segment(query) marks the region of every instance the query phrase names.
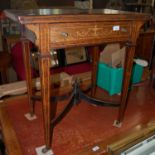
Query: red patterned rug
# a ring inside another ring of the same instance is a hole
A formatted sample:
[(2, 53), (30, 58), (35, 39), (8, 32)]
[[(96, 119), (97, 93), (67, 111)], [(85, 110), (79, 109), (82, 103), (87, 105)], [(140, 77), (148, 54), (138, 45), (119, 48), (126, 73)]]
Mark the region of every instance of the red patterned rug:
[[(155, 110), (150, 111), (150, 109), (155, 109), (155, 104), (153, 104), (155, 97), (155, 92), (147, 86), (145, 88), (141, 87), (139, 88), (135, 88), (130, 95), (127, 110), (125, 114), (125, 118), (122, 127), (120, 128), (113, 127), (112, 125), (114, 121), (117, 117), (118, 109), (114, 108), (94, 106), (82, 101), (81, 103), (73, 107), (66, 117), (55, 127), (52, 148), (55, 155), (74, 155), (74, 153), (88, 146), (93, 144), (104, 140), (111, 137), (116, 134), (120, 134), (126, 130), (131, 129), (136, 125), (142, 122), (146, 122), (151, 119), (155, 116)], [(29, 112), (29, 107), (27, 98), (23, 97), (11, 102), (15, 104), (9, 104), (8, 102), (7, 110), (13, 126), (15, 130), (24, 155), (35, 155), (35, 148), (44, 145), (43, 125), (42, 114), (42, 110), (41, 103), (36, 104), (36, 111), (37, 119), (32, 121), (27, 120), (24, 115)], [(66, 101), (58, 103), (58, 111), (60, 111), (66, 102)]]

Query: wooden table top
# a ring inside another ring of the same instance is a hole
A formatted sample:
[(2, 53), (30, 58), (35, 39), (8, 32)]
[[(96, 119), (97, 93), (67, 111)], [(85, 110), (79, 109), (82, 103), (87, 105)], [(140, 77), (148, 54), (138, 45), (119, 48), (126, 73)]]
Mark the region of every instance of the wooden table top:
[[(85, 10), (79, 9), (35, 9), (31, 10), (5, 10), (4, 12), (6, 16), (15, 21), (19, 22), (23, 24), (42, 23), (47, 23), (52, 22), (56, 23), (60, 22), (77, 21), (85, 22), (90, 21), (116, 21), (121, 20), (119, 21), (126, 20), (142, 20), (140, 21), (148, 20), (148, 19), (150, 15), (146, 14), (137, 13), (131, 12), (122, 11), (107, 9), (94, 9), (90, 10), (86, 9)], [(75, 17), (76, 15), (76, 19)], [(91, 19), (90, 17), (91, 15)]]

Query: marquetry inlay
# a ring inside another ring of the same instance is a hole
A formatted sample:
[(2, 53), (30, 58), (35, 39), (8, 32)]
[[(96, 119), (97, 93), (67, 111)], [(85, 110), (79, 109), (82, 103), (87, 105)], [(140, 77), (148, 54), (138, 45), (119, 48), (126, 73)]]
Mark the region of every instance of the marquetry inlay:
[(116, 39), (121, 37), (124, 38), (128, 38), (130, 35), (130, 25), (129, 21), (127, 24), (126, 22), (122, 23), (117, 22), (115, 23), (101, 23), (103, 22), (97, 23), (91, 23), (91, 25), (87, 22), (88, 23), (83, 23), (82, 25), (78, 23), (60, 24), (54, 24), (50, 25), (50, 31), (51, 35), (50, 42), (54, 46), (57, 44), (69, 42), (67, 43), (75, 43), (80, 41), (84, 42), (83, 41), (87, 39), (87, 43), (89, 38), (90, 42), (91, 40), (96, 39), (102, 39), (110, 37), (112, 35)]

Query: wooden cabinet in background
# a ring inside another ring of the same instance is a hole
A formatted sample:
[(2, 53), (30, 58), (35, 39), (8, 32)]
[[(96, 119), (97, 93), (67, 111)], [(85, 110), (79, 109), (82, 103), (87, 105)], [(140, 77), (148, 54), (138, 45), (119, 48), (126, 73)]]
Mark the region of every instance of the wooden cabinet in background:
[(153, 54), (154, 38), (155, 34), (155, 30), (148, 30), (145, 32), (141, 32), (137, 41), (137, 44), (135, 56), (137, 57), (148, 61), (150, 67), (151, 63)]

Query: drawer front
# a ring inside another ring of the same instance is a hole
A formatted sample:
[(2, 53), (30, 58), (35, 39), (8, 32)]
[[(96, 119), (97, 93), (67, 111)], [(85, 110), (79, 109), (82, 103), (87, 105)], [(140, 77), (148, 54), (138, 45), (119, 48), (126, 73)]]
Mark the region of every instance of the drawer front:
[(51, 24), (50, 27), (50, 41), (51, 47), (53, 47), (62, 46), (60, 47), (66, 46), (80, 44), (86, 44), (97, 43), (103, 41), (103, 42), (112, 41), (120, 41), (126, 39), (124, 38), (129, 38), (130, 34), (130, 23), (118, 23), (120, 22), (112, 23), (105, 23), (102, 22), (98, 23), (80, 23), (82, 24), (76, 23), (71, 23), (61, 24), (63, 23), (55, 24)]

